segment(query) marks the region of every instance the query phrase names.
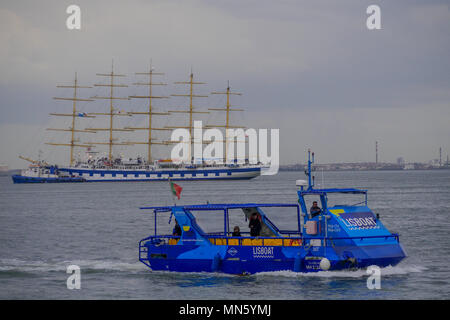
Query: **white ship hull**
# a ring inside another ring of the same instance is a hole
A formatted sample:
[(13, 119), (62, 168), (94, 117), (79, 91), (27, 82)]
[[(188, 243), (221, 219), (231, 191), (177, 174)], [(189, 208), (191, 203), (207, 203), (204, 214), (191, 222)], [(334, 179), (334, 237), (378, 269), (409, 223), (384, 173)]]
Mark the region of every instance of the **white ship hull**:
[(261, 175), (261, 166), (244, 166), (242, 167), (213, 167), (169, 169), (164, 169), (160, 168), (152, 170), (146, 169), (117, 169), (101, 168), (97, 169), (89, 168), (70, 167), (66, 168), (59, 168), (59, 172), (67, 172), (70, 176), (83, 178), (87, 182), (128, 181), (162, 181), (170, 179), (173, 180), (225, 180), (251, 179)]

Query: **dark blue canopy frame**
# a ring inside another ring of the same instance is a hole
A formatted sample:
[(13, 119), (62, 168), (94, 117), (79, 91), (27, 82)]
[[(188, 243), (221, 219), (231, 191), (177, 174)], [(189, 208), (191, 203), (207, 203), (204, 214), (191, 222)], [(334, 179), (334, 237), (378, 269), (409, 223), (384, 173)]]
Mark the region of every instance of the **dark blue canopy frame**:
[(367, 190), (356, 189), (352, 188), (331, 188), (329, 189), (315, 189), (299, 190), (299, 195), (306, 195), (310, 194), (314, 195), (318, 195), (330, 193), (334, 193), (355, 194), (367, 194)]
[(328, 214), (328, 194), (362, 194), (365, 196), (364, 203), (367, 207), (367, 190), (363, 190), (351, 188), (345, 188), (337, 189), (339, 188), (321, 189), (315, 189), (309, 188), (304, 191), (302, 187), (298, 192), (299, 201), (302, 211), (305, 215), (305, 219), (308, 215), (308, 212), (305, 201), (304, 196), (308, 196), (312, 195), (319, 196), (321, 201), (322, 207), (321, 214)]
[[(266, 207), (295, 207), (297, 210), (297, 218), (298, 232), (301, 233), (300, 208), (298, 204), (274, 203), (246, 203), (244, 204), (209, 204), (197, 205), (175, 206), (166, 206), (146, 207), (142, 207), (139, 209), (146, 210), (152, 210), (155, 214), (155, 235), (157, 235), (157, 213), (171, 212), (172, 215), (174, 208), (179, 208), (183, 210), (190, 211), (224, 211), (224, 234), (226, 235), (229, 231), (229, 219), (228, 210), (231, 209), (257, 208)], [(278, 232), (283, 233), (283, 231), (279, 230), (270, 220), (266, 215), (264, 218), (266, 223), (270, 224), (270, 226)]]
[(328, 213), (328, 206), (327, 199), (328, 201), (327, 195), (331, 193), (350, 194), (364, 194), (365, 198), (364, 202), (367, 207), (367, 190), (364, 190), (352, 188), (340, 188), (318, 189), (314, 189), (314, 178), (312, 175), (312, 165), (314, 162), (314, 151), (312, 154), (312, 159), (310, 150), (308, 150), (308, 161), (306, 174), (308, 178), (308, 186), (305, 190), (303, 184), (298, 191), (298, 196), (300, 205), (305, 217), (305, 222), (308, 213), (304, 196), (313, 195), (320, 196), (322, 206), (321, 215)]

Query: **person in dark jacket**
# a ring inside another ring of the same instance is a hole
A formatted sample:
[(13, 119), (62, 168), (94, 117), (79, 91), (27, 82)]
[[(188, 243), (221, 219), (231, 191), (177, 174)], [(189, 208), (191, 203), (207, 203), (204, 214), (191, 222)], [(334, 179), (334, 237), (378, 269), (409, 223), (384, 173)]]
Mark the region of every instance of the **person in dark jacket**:
[(233, 237), (241, 237), (240, 229), (239, 226), (235, 226), (232, 234)]
[(261, 223), (258, 217), (258, 215), (255, 211), (255, 213), (253, 213), (250, 219), (249, 225), (250, 231), (250, 236), (255, 237), (259, 236), (260, 235), (261, 227)]
[(321, 208), (318, 206), (317, 201), (314, 201), (312, 206), (310, 210), (311, 217), (313, 218), (321, 213)]
[(173, 229), (173, 236), (181, 236), (182, 232), (181, 228), (176, 220), (175, 221), (175, 227)]

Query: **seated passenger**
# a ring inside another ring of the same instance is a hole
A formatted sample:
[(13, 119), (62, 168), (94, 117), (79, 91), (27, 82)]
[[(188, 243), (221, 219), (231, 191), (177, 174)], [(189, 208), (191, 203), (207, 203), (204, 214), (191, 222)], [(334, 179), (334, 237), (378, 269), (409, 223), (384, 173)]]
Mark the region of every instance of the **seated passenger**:
[(314, 218), (314, 217), (319, 215), (321, 212), (321, 208), (317, 206), (317, 201), (314, 201), (312, 206), (310, 210), (311, 217)]
[(239, 226), (235, 226), (232, 234), (233, 237), (241, 237), (240, 230)]
[(182, 232), (181, 228), (176, 220), (175, 221), (175, 227), (173, 229), (173, 236), (181, 236)]
[(256, 237), (260, 235), (261, 227), (261, 223), (258, 217), (258, 215), (255, 211), (255, 213), (253, 213), (250, 219), (249, 226), (250, 230), (250, 234), (252, 237)]

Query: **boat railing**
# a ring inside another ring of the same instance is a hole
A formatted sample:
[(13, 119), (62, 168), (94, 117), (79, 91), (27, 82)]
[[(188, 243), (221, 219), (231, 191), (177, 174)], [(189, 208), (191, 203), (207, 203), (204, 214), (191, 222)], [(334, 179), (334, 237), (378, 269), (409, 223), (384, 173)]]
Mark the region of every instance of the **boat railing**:
[(157, 245), (163, 245), (168, 244), (172, 245), (178, 243), (180, 236), (167, 235), (163, 235), (161, 236), (150, 236), (143, 239), (139, 241), (139, 260), (145, 264), (150, 267), (150, 266), (146, 260), (148, 259), (148, 248), (145, 244), (150, 241), (152, 244)]
[(253, 246), (302, 246), (302, 237), (297, 234), (296, 237), (250, 237), (232, 237), (221, 235), (207, 235), (208, 240), (214, 245), (224, 245)]
[(309, 240), (322, 240), (328, 246), (335, 246), (333, 241), (340, 240), (360, 240), (360, 241), (372, 239), (384, 239), (393, 238), (399, 243), (399, 235), (397, 234), (386, 235), (366, 236), (336, 237), (332, 237), (318, 236), (314, 237), (310, 236), (304, 236), (294, 231), (280, 231), (289, 236), (277, 237), (232, 237), (220, 235), (208, 235), (207, 237), (210, 241), (212, 243), (216, 245), (246, 245), (279, 246), (308, 245)]

